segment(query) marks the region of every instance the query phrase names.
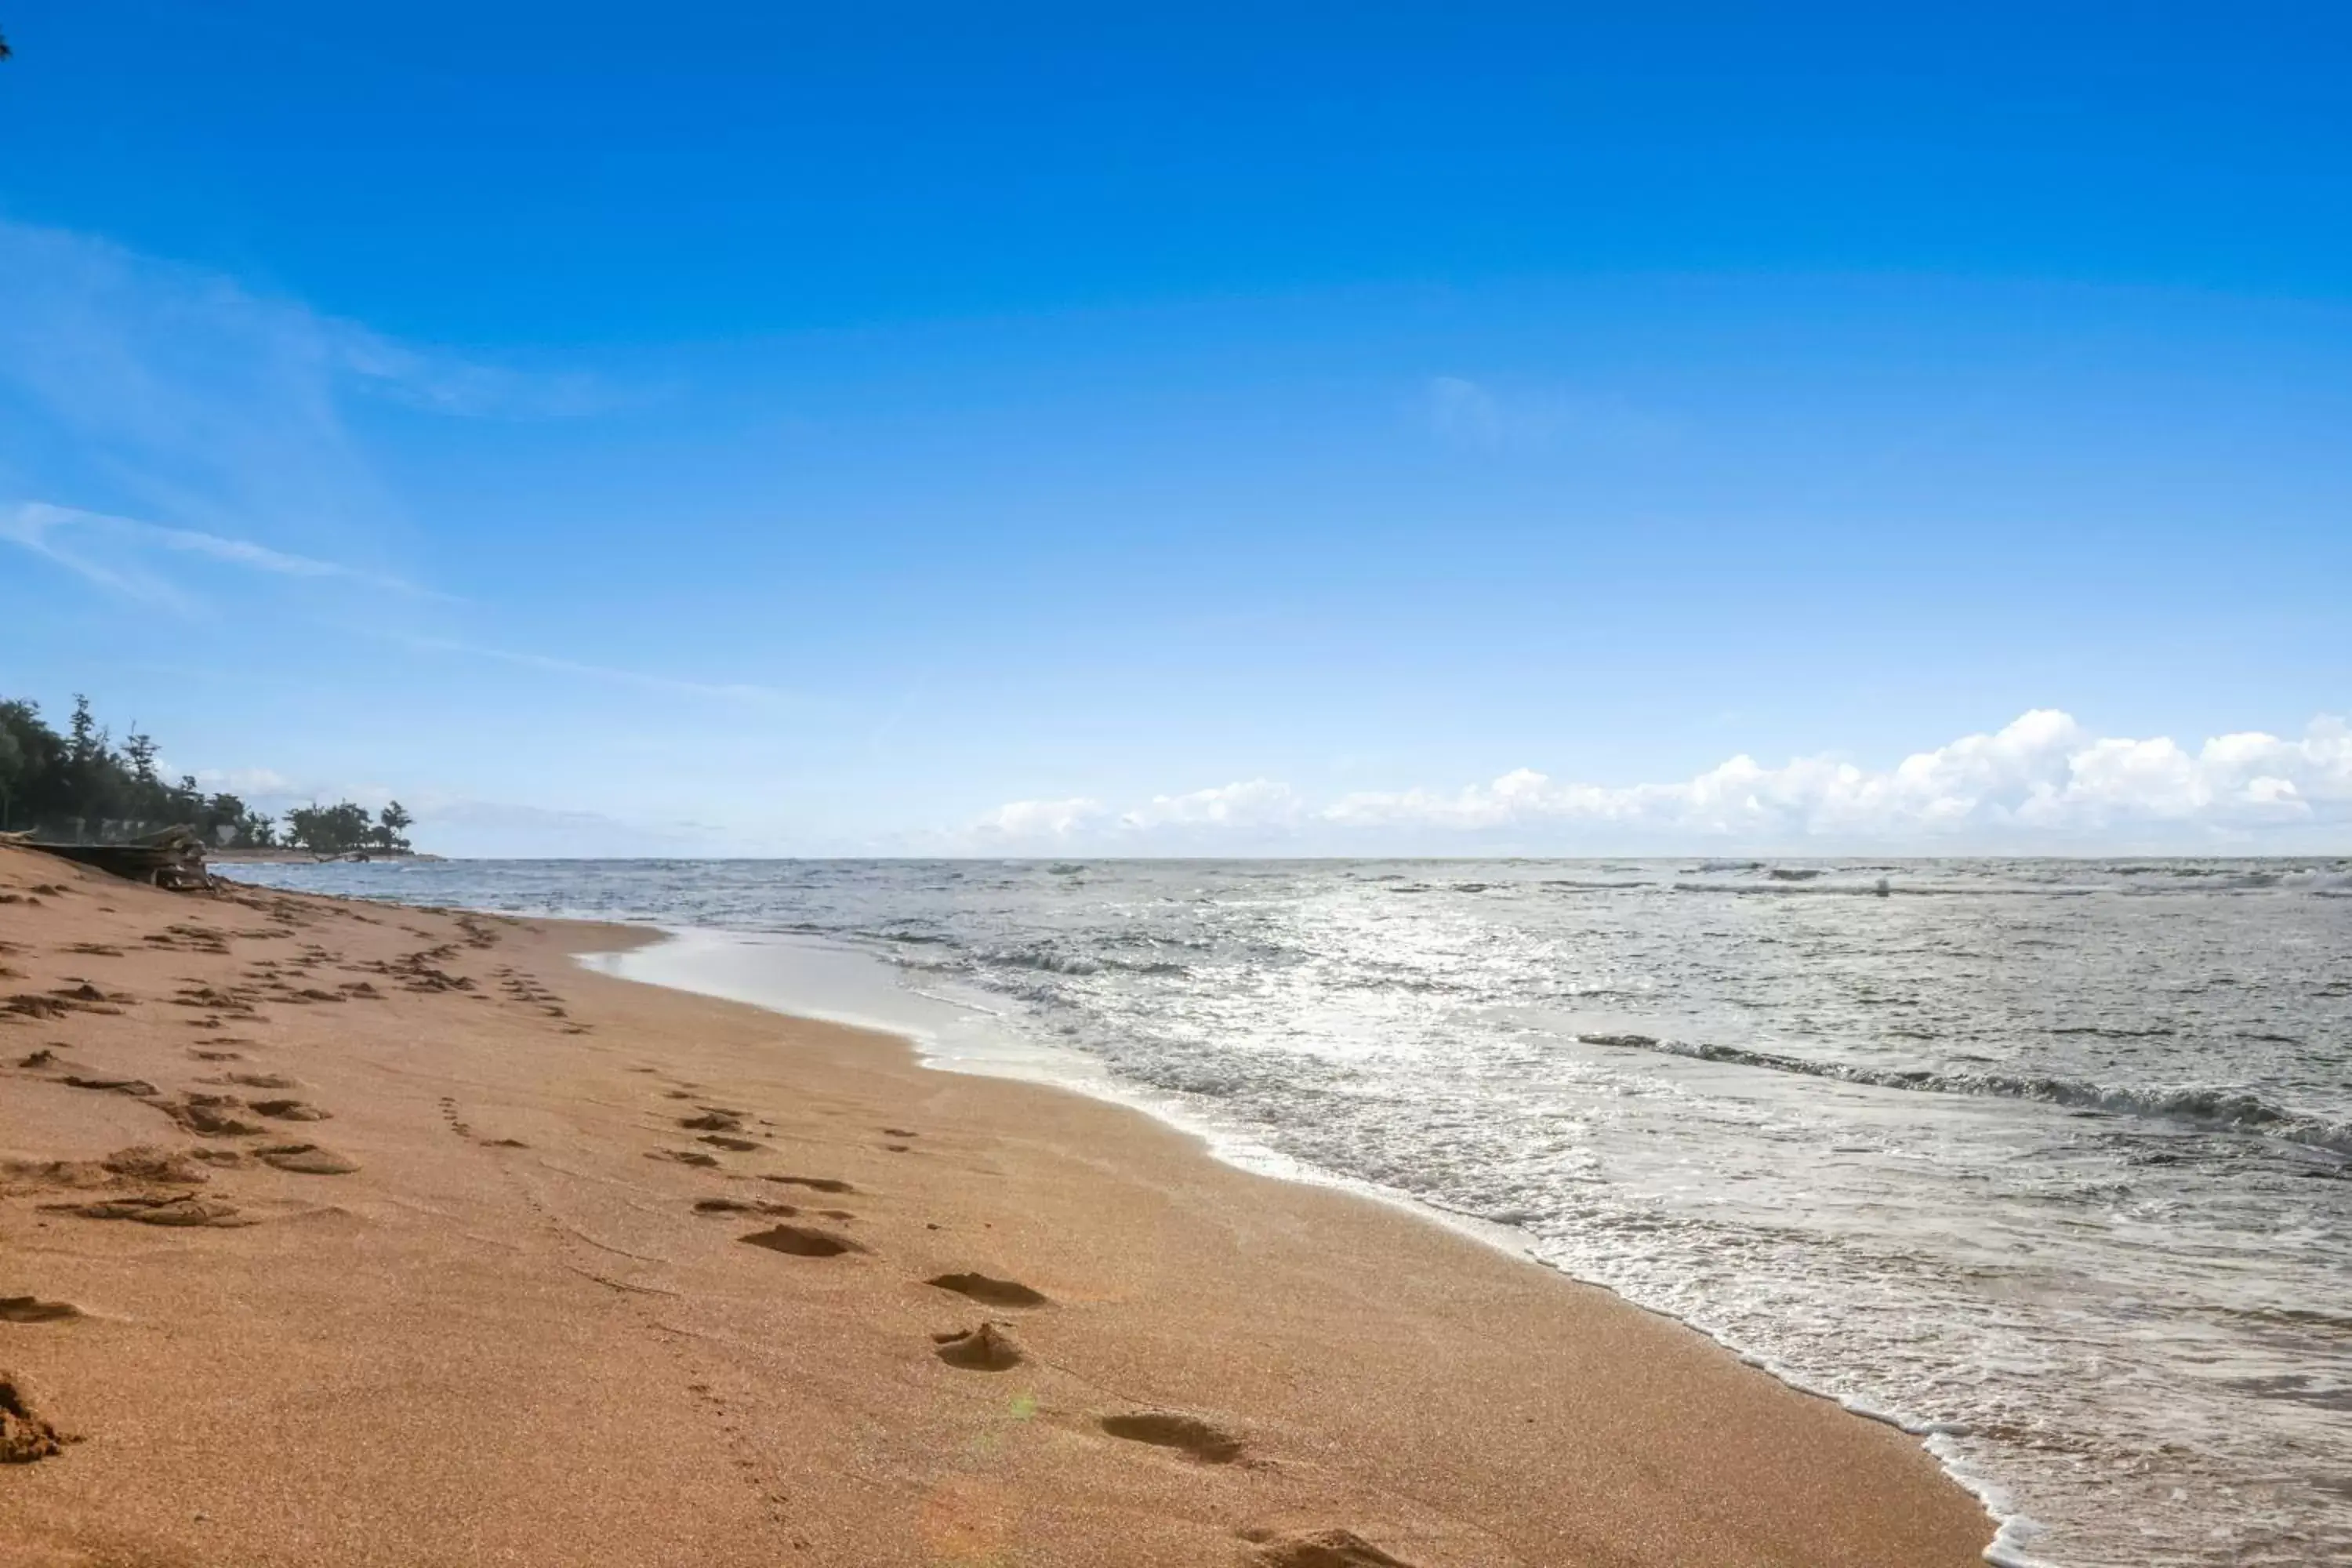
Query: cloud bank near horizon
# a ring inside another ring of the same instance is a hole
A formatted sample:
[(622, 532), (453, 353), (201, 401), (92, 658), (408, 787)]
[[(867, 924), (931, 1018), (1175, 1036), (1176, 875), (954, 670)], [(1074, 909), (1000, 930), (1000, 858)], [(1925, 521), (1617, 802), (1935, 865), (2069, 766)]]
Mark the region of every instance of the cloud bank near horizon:
[(1875, 770), (1832, 756), (1800, 757), (1774, 768), (1743, 753), (1683, 782), (1614, 786), (1561, 782), (1528, 768), (1459, 788), (1358, 792), (1318, 804), (1285, 782), (1256, 778), (1117, 807), (1089, 797), (1009, 802), (982, 816), (960, 837), (966, 848), (992, 853), (1344, 852), (1448, 853), (1675, 851), (1704, 847), (2053, 852), (2154, 847), (2246, 853), (2352, 844), (2352, 725), (2321, 716), (2296, 740), (2254, 731), (2213, 736), (2192, 750), (2171, 740), (2098, 737), (2061, 710), (2040, 709), (1991, 733), (1969, 735)]

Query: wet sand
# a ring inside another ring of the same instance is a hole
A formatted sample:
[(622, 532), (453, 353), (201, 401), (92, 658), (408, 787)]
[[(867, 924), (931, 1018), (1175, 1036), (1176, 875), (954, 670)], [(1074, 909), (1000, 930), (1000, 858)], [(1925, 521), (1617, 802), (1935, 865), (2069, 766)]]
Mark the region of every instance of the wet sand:
[(1991, 1535), (1987, 1517), (1907, 1436), (1779, 1385), (1687, 1330), (1380, 1204), (1239, 1173), (1140, 1114), (1045, 1088), (925, 1070), (898, 1039), (589, 974), (570, 955), (650, 939), (620, 928), (446, 914), (245, 889), (218, 899), (145, 890), (20, 850), (0, 847), (0, 1564), (1111, 1564), (1965, 1568)]

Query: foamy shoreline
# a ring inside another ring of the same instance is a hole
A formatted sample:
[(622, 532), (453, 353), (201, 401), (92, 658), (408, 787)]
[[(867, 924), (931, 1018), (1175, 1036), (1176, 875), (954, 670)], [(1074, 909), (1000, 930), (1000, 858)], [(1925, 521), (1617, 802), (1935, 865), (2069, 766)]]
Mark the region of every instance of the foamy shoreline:
[[(1342, 1192), (1478, 1243), (1517, 1263), (1556, 1272), (1705, 1336), (1735, 1358), (1797, 1392), (1916, 1438), (1953, 1481), (1975, 1497), (1992, 1520), (1995, 1534), (1982, 1557), (1996, 1568), (2058, 1568), (2029, 1549), (2042, 1527), (2013, 1508), (1999, 1482), (1975, 1472), (1944, 1438), (1965, 1431), (1947, 1422), (1916, 1420), (1817, 1385), (1794, 1368), (1754, 1353), (1704, 1325), (1622, 1297), (1604, 1282), (1583, 1279), (1541, 1258), (1525, 1232), (1287, 1158), (1170, 1100), (1114, 1080), (1093, 1059), (1066, 1049), (1017, 1048), (1009, 1038), (950, 1040), (950, 1016), (935, 1013), (929, 1022), (906, 1015), (908, 1000), (925, 998), (953, 1013), (973, 1005), (911, 986), (890, 986), (887, 964), (872, 954), (817, 937), (700, 927), (654, 925), (661, 942), (574, 956), (583, 965), (619, 979), (750, 1005), (782, 1016), (881, 1032), (900, 1039), (925, 1065), (939, 1070), (1004, 1078), (1087, 1096), (1145, 1115), (1196, 1140), (1211, 1157), (1253, 1174)], [(870, 973), (855, 992), (812, 994), (800, 988), (823, 975), (840, 984), (844, 975), (790, 961), (815, 953), (832, 954)], [(730, 963), (728, 957), (755, 953), (778, 963)]]

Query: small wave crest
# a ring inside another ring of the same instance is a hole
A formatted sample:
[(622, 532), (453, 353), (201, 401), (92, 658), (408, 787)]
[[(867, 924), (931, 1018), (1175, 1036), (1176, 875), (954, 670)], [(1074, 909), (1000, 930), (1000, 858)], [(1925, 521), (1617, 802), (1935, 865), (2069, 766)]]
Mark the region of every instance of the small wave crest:
[(983, 948), (971, 951), (971, 967), (1010, 969), (1084, 978), (1108, 972), (1150, 976), (1171, 976), (1190, 973), (1188, 965), (1167, 959), (1129, 958), (1112, 954), (1070, 953), (1042, 945), (1007, 948)]
[(1731, 1046), (1669, 1040), (1636, 1034), (1580, 1034), (1577, 1039), (1585, 1044), (1636, 1049), (1905, 1091), (1959, 1094), (2032, 1101), (2112, 1113), (2184, 1121), (2209, 1128), (2258, 1133), (2352, 1157), (2352, 1122), (2333, 1121), (2280, 1107), (2252, 1092), (2219, 1086), (2129, 1088), (2059, 1076), (1881, 1068), (1825, 1062)]

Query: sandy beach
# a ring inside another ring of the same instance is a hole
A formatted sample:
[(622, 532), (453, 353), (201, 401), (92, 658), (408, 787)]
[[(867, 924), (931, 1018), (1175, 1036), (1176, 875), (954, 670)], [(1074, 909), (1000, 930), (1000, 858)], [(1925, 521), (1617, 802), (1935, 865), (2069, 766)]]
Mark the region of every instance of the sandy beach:
[(244, 889), (215, 897), (164, 894), (0, 847), (0, 1563), (1256, 1564), (1285, 1568), (1512, 1564), (1954, 1568), (1978, 1562), (1991, 1523), (1908, 1436), (1784, 1387), (1678, 1325), (1382, 1205), (1234, 1171), (1140, 1114), (1045, 1088), (924, 1069), (901, 1040), (590, 974), (571, 955), (651, 940), (627, 928), (490, 919)]

